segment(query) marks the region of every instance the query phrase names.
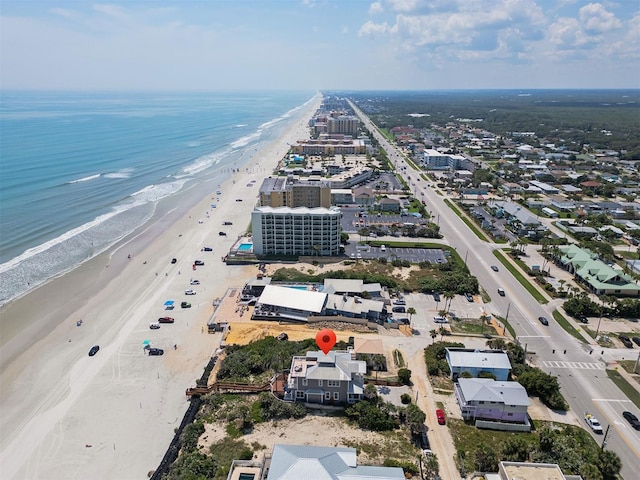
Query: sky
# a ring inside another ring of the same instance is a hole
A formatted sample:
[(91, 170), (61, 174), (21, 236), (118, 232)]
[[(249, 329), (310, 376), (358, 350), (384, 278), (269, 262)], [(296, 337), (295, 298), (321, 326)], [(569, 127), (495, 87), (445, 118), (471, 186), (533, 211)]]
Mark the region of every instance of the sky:
[(585, 1), (575, 0), (242, 0), (106, 1), (102, 3), (83, 0), (0, 0), (0, 89), (209, 91), (214, 90), (380, 90), (584, 88), (640, 88), (640, 0)]

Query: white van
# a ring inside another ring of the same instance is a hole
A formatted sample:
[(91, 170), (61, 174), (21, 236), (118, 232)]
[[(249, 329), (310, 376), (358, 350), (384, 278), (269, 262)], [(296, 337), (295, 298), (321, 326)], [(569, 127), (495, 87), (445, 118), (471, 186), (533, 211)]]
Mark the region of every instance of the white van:
[(386, 250), (386, 246), (385, 245), (381, 245), (380, 247), (380, 251), (383, 252), (387, 251)]
[(434, 316), (434, 322), (437, 323), (448, 323), (448, 321), (445, 317), (441, 316)]

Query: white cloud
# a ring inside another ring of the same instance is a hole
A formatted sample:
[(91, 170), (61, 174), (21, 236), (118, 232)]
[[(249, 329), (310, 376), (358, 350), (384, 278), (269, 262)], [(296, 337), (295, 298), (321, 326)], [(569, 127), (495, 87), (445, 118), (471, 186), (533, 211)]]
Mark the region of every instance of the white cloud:
[(392, 10), (399, 12), (409, 12), (415, 10), (419, 4), (419, 0), (389, 0), (389, 2), (392, 6)]
[(383, 35), (391, 32), (392, 30), (385, 21), (383, 24), (378, 24), (370, 20), (363, 24), (360, 28), (358, 32), (358, 36), (374, 36)]
[(383, 13), (384, 11), (383, 7), (381, 2), (374, 2), (370, 5), (369, 10), (369, 14), (372, 15)]
[(591, 3), (581, 8), (579, 12), (580, 20), (586, 31), (600, 33), (609, 31), (620, 28), (622, 24), (618, 18), (616, 18), (614, 14), (606, 10), (604, 5)]
[(346, 34), (349, 33), (349, 27), (345, 26), (343, 26), (342, 29), (342, 34)]

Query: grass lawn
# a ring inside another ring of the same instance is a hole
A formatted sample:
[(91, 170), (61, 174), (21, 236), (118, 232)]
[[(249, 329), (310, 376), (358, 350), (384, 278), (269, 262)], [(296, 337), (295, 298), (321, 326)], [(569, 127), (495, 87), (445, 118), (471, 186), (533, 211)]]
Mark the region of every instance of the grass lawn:
[(576, 328), (557, 310), (553, 310), (552, 314), (554, 318), (561, 327), (571, 335), (580, 341), (586, 344), (586, 340), (584, 338)]
[(464, 214), (460, 210), (457, 206), (453, 204), (454, 203), (447, 199), (443, 201), (459, 216), (459, 217), (473, 232), (480, 240), (487, 242), (489, 241), (488, 239), (480, 229)]
[[(634, 404), (638, 408), (640, 408), (640, 393), (618, 372), (614, 370), (607, 369), (606, 371), (608, 376), (622, 391)], [(636, 363), (633, 361), (628, 361), (631, 363)], [(634, 368), (632, 364), (630, 368)]]
[(544, 304), (549, 303), (545, 296), (541, 294), (535, 286), (506, 258), (502, 252), (498, 250), (494, 250), (493, 253), (496, 258), (502, 263), (504, 267), (508, 269), (521, 284), (539, 303)]

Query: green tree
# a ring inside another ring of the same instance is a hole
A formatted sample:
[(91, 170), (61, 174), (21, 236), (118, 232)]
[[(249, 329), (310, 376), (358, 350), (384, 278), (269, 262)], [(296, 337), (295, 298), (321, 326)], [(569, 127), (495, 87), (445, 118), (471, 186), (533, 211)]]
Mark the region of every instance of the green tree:
[(436, 338), (438, 334), (437, 330), (433, 329), (429, 331), (429, 333), (432, 339), (432, 345), (435, 341), (435, 337)]
[(406, 368), (400, 368), (398, 371), (398, 378), (400, 382), (404, 385), (411, 385), (411, 370), (410, 370)]
[(406, 407), (405, 412), (405, 421), (411, 432), (419, 432), (422, 428), (426, 419), (426, 415), (416, 404), (411, 404)]
[(612, 480), (617, 478), (620, 471), (622, 465), (619, 456), (614, 452), (610, 450), (602, 450), (599, 455), (598, 459), (597, 466), (602, 474), (604, 480)]
[(479, 472), (494, 472), (498, 470), (498, 457), (496, 452), (491, 446), (481, 442), (478, 446), (475, 451), (475, 463), (476, 467)]
[(499, 445), (503, 462), (504, 461), (528, 462), (531, 448), (529, 443), (522, 438), (516, 437), (509, 437)]
[(406, 311), (409, 316), (409, 320), (411, 323), (412, 316), (417, 313), (415, 309), (416, 308), (410, 307)]

